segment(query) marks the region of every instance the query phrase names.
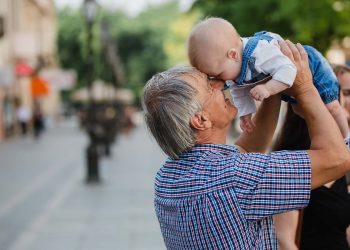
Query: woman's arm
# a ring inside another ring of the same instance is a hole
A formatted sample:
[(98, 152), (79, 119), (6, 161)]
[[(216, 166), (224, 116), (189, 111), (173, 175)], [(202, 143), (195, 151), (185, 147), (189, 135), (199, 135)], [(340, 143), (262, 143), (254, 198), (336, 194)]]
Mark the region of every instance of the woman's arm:
[(280, 250), (297, 250), (298, 248), (296, 242), (296, 236), (297, 232), (299, 215), (299, 211), (297, 210), (293, 210), (295, 211), (291, 211), (275, 215), (273, 217), (276, 235), (277, 236), (278, 244)]

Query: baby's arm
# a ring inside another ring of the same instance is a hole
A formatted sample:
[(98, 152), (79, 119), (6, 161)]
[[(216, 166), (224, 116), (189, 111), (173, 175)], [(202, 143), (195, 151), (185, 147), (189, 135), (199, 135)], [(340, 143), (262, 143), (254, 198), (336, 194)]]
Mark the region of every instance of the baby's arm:
[(244, 132), (251, 133), (255, 127), (255, 125), (252, 120), (252, 114), (246, 114), (248, 115), (241, 116), (240, 119), (240, 127)]
[(276, 80), (272, 79), (267, 82), (268, 83), (258, 85), (254, 87), (250, 90), (250, 94), (254, 99), (258, 101), (262, 101), (270, 96), (278, 93), (288, 88), (289, 87), (288, 85)]
[(273, 40), (270, 42), (264, 40), (260, 40), (256, 48), (253, 53), (253, 57), (255, 58), (255, 67), (258, 73), (262, 73), (267, 74), (272, 76), (272, 80), (268, 81), (265, 85), (258, 85), (254, 87), (250, 93), (254, 99), (261, 101), (269, 96), (273, 95), (282, 91), (287, 88), (292, 86), (296, 76), (297, 70), (293, 62), (281, 52), (278, 44), (277, 40)]

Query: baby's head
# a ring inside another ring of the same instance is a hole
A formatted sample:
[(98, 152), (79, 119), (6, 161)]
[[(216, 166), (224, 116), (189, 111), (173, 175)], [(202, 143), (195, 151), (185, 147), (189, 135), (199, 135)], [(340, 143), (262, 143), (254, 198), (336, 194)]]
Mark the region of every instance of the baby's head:
[(212, 77), (216, 77), (223, 80), (233, 80), (239, 76), (241, 64), (242, 44), (240, 36), (231, 23), (221, 18), (211, 17), (200, 22), (191, 31), (188, 41), (188, 55), (191, 65)]

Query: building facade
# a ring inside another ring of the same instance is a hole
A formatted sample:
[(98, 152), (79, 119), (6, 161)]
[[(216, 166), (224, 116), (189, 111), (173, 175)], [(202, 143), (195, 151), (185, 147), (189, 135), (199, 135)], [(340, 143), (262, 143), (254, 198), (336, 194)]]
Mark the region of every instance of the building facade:
[(16, 111), (19, 106), (24, 106), (29, 109), (33, 109), (33, 102), (36, 97), (42, 104), (44, 111), (49, 114), (53, 113), (57, 110), (58, 96), (58, 91), (49, 86), (50, 91), (44, 95), (38, 96), (33, 95), (32, 86), (32, 75), (38, 70), (57, 67), (56, 45), (57, 27), (57, 19), (53, 0), (1, 0), (0, 3), (0, 140), (16, 133), (17, 121)]

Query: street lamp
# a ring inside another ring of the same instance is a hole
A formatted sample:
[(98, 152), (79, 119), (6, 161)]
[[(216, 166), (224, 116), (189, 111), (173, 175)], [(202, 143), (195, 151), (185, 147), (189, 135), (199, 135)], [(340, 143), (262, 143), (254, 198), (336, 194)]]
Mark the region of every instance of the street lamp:
[(97, 4), (95, 0), (84, 0), (83, 7), (83, 14), (85, 18), (87, 24), (92, 26), (95, 20), (97, 11)]
[(87, 30), (87, 37), (88, 57), (86, 61), (87, 83), (90, 99), (87, 115), (87, 122), (86, 126), (87, 132), (90, 138), (90, 143), (86, 150), (87, 171), (86, 182), (99, 182), (98, 153), (98, 149), (96, 144), (95, 139), (94, 133), (95, 125), (93, 121), (94, 112), (94, 108), (92, 92), (92, 84), (94, 76), (93, 54), (92, 43), (92, 28), (96, 18), (97, 10), (98, 6), (95, 0), (84, 0), (83, 7), (83, 15), (85, 19)]
[(84, 0), (83, 7), (83, 15), (85, 19), (87, 30), (87, 45), (88, 49), (87, 68), (87, 73), (88, 73), (90, 77), (88, 77), (88, 84), (90, 95), (91, 98), (91, 87), (93, 79), (93, 59), (92, 40), (92, 36), (93, 36), (92, 32), (92, 28), (96, 18), (97, 11), (98, 5), (97, 7), (97, 2), (94, 0)]
[[(109, 102), (106, 100), (98, 101), (94, 99), (93, 92), (92, 83), (94, 79), (94, 60), (92, 44), (93, 33), (92, 32), (92, 28), (96, 18), (96, 14), (98, 6), (95, 0), (84, 0), (83, 13), (86, 21), (87, 33), (87, 37), (88, 57), (86, 61), (86, 78), (90, 97), (85, 126), (90, 139), (90, 143), (87, 147), (86, 152), (87, 173), (86, 180), (88, 183), (95, 182), (99, 182), (99, 170), (98, 163), (101, 149), (104, 147), (106, 156), (110, 154), (109, 146), (114, 141), (123, 118), (123, 107), (115, 102)], [(107, 61), (112, 67), (113, 71), (117, 74), (121, 69), (117, 56), (117, 52), (112, 43), (110, 37), (109, 30), (106, 22), (100, 31), (106, 52)]]

